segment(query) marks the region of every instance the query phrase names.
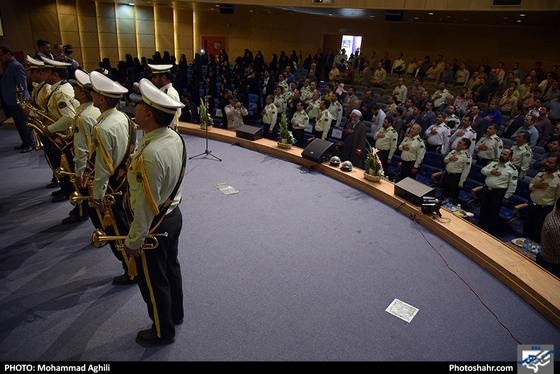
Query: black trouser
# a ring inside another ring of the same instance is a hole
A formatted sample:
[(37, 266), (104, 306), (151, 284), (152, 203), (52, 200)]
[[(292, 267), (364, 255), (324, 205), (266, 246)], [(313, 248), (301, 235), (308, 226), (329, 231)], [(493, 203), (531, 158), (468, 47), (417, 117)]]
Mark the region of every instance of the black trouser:
[(152, 329), (163, 339), (172, 339), (175, 335), (174, 322), (182, 320), (184, 316), (183, 301), (182, 278), (180, 264), (178, 260), (178, 248), (179, 238), (182, 226), (182, 215), (178, 206), (165, 217), (154, 233), (167, 233), (167, 237), (158, 236), (159, 245), (156, 249), (145, 250), (141, 256), (136, 258), (138, 274), (138, 283), (143, 298), (147, 305), (149, 317), (153, 322)]
[(399, 180), (406, 179), (404, 178), (410, 177), (414, 179), (416, 178), (416, 173), (413, 173), (412, 170), (414, 167), (415, 161), (402, 161), (401, 164), (401, 170), (397, 180)]
[(477, 165), (479, 165), (483, 167), (487, 165), (492, 161), (491, 159), (479, 158), (477, 160)]
[(428, 144), (426, 148), (426, 150), (432, 152), (441, 153), (441, 151), (442, 145), (434, 145)]
[(442, 192), (443, 196), (451, 200), (451, 202), (455, 204), (457, 202), (460, 191), (459, 185), (461, 174), (459, 173), (450, 173), (445, 171), (441, 182), (442, 188)]
[(537, 205), (529, 201), (529, 206), (524, 221), (523, 235), (528, 238), (535, 242), (540, 243), (541, 241), (541, 233), (544, 221), (546, 217), (553, 209), (553, 205)]
[(545, 260), (541, 253), (539, 253), (536, 258), (536, 263), (538, 264), (546, 270), (550, 272), (557, 277), (560, 277), (560, 264), (554, 264), (549, 262)]
[[(265, 138), (273, 140), (276, 138), (276, 125), (274, 124), (275, 125), (268, 124), (263, 122), (263, 134)], [(272, 130), (273, 131), (269, 133), (270, 130)]]
[(293, 129), (292, 133), (296, 141), (295, 146), (303, 148), (304, 147), (305, 131), (304, 129)]
[(499, 221), (499, 214), (506, 191), (505, 189), (491, 189), (485, 185), (482, 192), (480, 213), (478, 226), (490, 234), (494, 234), (497, 224)]
[(19, 134), (21, 140), (24, 147), (35, 147), (35, 136), (32, 129), (28, 128), (27, 125), (28, 118), (23, 112), (21, 108), (17, 105), (7, 105), (9, 111), (12, 116), (14, 123)]

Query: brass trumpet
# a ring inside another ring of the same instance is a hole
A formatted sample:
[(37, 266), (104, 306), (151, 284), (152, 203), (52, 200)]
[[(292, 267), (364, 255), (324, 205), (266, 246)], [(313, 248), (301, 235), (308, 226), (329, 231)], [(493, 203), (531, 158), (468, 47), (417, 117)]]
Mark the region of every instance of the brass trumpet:
[[(103, 231), (98, 229), (93, 232), (92, 237), (92, 245), (97, 248), (101, 248), (109, 241), (125, 240), (126, 236), (107, 236)], [(142, 250), (154, 249), (159, 246), (159, 242), (157, 238), (159, 236), (167, 237), (168, 233), (167, 232), (163, 233), (151, 234), (146, 236), (146, 240), (151, 240), (153, 243), (144, 242), (139, 249)], [(117, 244), (116, 246), (118, 250), (124, 250), (124, 244)]]
[[(48, 126), (56, 122), (56, 120), (48, 116), (48, 114), (43, 110), (35, 106), (28, 102), (23, 99), (23, 93), (24, 89), (22, 84), (15, 88), (18, 93), (16, 96), (17, 104), (24, 108), (28, 109), (35, 114), (39, 118), (30, 118), (30, 122), (27, 122), (27, 126), (37, 131), (44, 136), (45, 134), (44, 132), (45, 126)], [(55, 133), (60, 137), (65, 140), (72, 140), (74, 131), (72, 127), (68, 128), (70, 129), (60, 132)]]
[[(92, 200), (94, 196), (84, 196), (80, 195), (77, 191), (73, 191), (69, 196), (69, 200), (72, 205), (75, 206), (79, 205), (83, 200)], [(122, 195), (122, 191), (119, 191), (113, 194), (106, 194), (104, 200), (105, 205), (108, 206), (114, 205), (116, 201), (114, 196), (117, 195)]]

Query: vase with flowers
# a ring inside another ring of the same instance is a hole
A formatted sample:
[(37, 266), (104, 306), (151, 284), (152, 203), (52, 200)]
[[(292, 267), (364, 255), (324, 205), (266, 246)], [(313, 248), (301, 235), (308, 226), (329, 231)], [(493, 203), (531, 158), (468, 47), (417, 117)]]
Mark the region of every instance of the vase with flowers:
[(280, 139), (277, 143), (279, 147), (287, 149), (291, 148), (294, 143), (295, 145), (295, 139), (290, 131), (289, 132), (286, 115), (282, 113), (281, 118), (279, 125), (279, 131)]
[(379, 181), (384, 175), (384, 173), (381, 162), (377, 154), (378, 150), (370, 145), (367, 141), (368, 149), (365, 162), (365, 166), (364, 177), (371, 181)]
[(200, 117), (201, 121), (200, 126), (201, 129), (208, 129), (212, 128), (213, 124), (213, 121), (211, 117), (208, 112), (208, 108), (206, 104), (201, 97), (200, 102)]

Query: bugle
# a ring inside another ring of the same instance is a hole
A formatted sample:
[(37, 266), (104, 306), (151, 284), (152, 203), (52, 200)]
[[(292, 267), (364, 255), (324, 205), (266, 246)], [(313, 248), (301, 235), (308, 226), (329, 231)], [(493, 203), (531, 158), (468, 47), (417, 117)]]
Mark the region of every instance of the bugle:
[[(72, 205), (75, 206), (79, 205), (83, 200), (92, 200), (94, 196), (84, 196), (80, 195), (77, 191), (73, 191), (69, 196), (69, 200)], [(122, 195), (122, 191), (118, 191), (118, 192), (111, 194), (106, 194), (104, 198), (104, 202), (106, 206), (110, 206), (115, 204), (116, 201), (114, 196), (117, 195)], [(91, 204), (90, 202), (90, 206), (92, 206)]]
[[(127, 236), (107, 236), (102, 230), (96, 229), (92, 235), (92, 245), (97, 248), (101, 248), (109, 241), (113, 241), (124, 240)], [(139, 249), (140, 251), (145, 250), (158, 248), (159, 244), (157, 237), (167, 237), (169, 233), (165, 232), (163, 233), (159, 233), (147, 235), (145, 239), (152, 242), (145, 242), (141, 245)], [(117, 250), (124, 250), (124, 244), (116, 244)]]
[[(56, 122), (56, 120), (48, 116), (48, 114), (43, 110), (35, 106), (28, 102), (23, 99), (23, 93), (24, 89), (22, 84), (15, 88), (18, 93), (16, 96), (17, 104), (35, 114), (37, 118), (28, 122), (27, 126), (37, 131), (44, 136), (45, 134), (45, 127), (50, 125)], [(65, 140), (72, 140), (74, 131), (72, 127), (68, 128), (70, 129), (60, 132), (54, 133)]]

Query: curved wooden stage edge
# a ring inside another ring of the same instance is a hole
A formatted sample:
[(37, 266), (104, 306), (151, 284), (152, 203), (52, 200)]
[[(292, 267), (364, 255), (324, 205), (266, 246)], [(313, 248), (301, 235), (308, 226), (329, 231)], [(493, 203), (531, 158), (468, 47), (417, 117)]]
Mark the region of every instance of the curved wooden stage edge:
[[(208, 130), (208, 139), (232, 143), (236, 142), (243, 147), (273, 155), (316, 170), (350, 185), (401, 211), (409, 217), (413, 212), (418, 222), (464, 253), (496, 277), (520, 296), (560, 329), (560, 280), (523, 255), (469, 222), (442, 209), (441, 214), (448, 222), (436, 221), (432, 215), (423, 214), (418, 206), (408, 203), (402, 198), (394, 194), (394, 183), (384, 180), (373, 182), (366, 180), (361, 169), (354, 169), (349, 172), (342, 171), (338, 168), (330, 166), (328, 162), (319, 164), (301, 157), (302, 149), (294, 147), (290, 149), (280, 148), (275, 141), (264, 138), (252, 141), (236, 136), (235, 132), (214, 127)], [(199, 125), (181, 122), (179, 126), (179, 132), (186, 134), (206, 138), (206, 130), (201, 129)]]

